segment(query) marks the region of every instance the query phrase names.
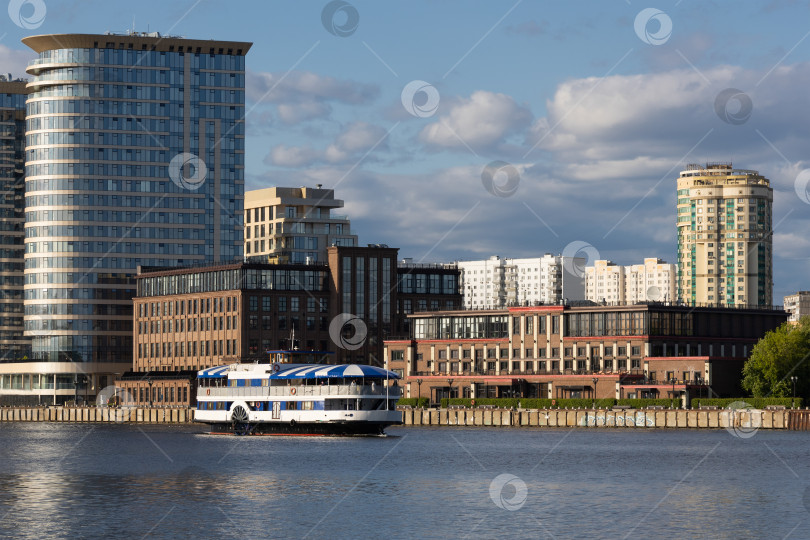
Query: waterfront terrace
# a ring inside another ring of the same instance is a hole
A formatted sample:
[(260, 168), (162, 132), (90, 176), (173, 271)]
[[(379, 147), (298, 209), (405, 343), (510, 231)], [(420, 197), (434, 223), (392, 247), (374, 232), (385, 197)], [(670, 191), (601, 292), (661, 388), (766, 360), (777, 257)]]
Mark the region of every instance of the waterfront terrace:
[(409, 315), (412, 331), (407, 338), (386, 340), (384, 355), (387, 367), (403, 375), (407, 397), (427, 397), (436, 402), (447, 397), (606, 398), (677, 398), (686, 402), (693, 397), (738, 395), (742, 367), (754, 344), (767, 332), (784, 323), (788, 315), (779, 308), (745, 308), (701, 307), (652, 303), (618, 306), (535, 306), (488, 310), (426, 312)]

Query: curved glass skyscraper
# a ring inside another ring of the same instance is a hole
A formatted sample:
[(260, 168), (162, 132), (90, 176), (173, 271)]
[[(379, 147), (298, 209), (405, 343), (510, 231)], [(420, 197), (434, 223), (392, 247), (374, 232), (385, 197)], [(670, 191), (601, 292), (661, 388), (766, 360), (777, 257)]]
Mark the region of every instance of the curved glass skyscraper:
[(31, 76), (26, 114), (25, 275), (25, 335), (31, 338), (32, 371), (53, 376), (53, 389), (38, 391), (39, 401), (62, 401), (74, 397), (92, 396), (132, 365), (132, 300), (137, 266), (169, 266), (242, 260), (243, 252), (244, 140), (245, 56), (251, 43), (179, 39), (152, 34), (133, 33), (126, 35), (40, 35), (22, 40), (40, 55), (26, 69)]
[[(23, 336), (23, 309), (24, 221), (23, 208), (24, 186), (24, 135), (26, 84), (24, 79), (12, 80), (10, 76), (0, 76), (0, 364), (26, 360), (29, 353), (29, 342)], [(17, 382), (10, 379), (0, 381), (0, 388), (13, 386)]]

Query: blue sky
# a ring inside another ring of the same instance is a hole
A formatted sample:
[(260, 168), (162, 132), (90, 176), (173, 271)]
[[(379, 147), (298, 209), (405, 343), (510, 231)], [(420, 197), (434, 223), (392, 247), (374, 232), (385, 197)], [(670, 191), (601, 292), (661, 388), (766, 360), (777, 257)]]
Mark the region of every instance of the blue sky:
[[(191, 38), (253, 41), (247, 60), (247, 188), (321, 183), (336, 190), (362, 243), (386, 243), (400, 248), (400, 255), (428, 262), (501, 256), (526, 257), (569, 252), (572, 243), (593, 245), (587, 253), (628, 265), (651, 255), (675, 262), (675, 178), (688, 162), (733, 161), (735, 167), (757, 169), (771, 180), (774, 190), (775, 302), (793, 291), (810, 289), (807, 176), (800, 173), (810, 167), (810, 4), (798, 1), (744, 2), (533, 1), (507, 2), (416, 1), (402, 2), (217, 2), (213, 1), (65, 2), (44, 0), (45, 16), (29, 30), (7, 21), (0, 44), (5, 71), (20, 74), (32, 55), (18, 40), (32, 34), (122, 32), (132, 27)], [(494, 189), (486, 190), (481, 174), (494, 160), (510, 165), (494, 176)], [(715, 103), (727, 88), (737, 89), (740, 97)], [(402, 98), (411, 82), (424, 91)], [(22, 5), (23, 17), (32, 20), (33, 4)], [(324, 9), (335, 12), (330, 25), (324, 25)], [(516, 183), (506, 184), (506, 172), (512, 170)]]

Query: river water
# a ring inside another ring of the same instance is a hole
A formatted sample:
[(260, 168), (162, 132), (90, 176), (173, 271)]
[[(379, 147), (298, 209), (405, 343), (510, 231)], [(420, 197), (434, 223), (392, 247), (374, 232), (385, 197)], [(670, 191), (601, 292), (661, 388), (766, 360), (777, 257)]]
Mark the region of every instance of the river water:
[(21, 423), (0, 425), (0, 537), (43, 538), (185, 538), (196, 537), (255, 538), (501, 538), (810, 538), (810, 433), (765, 431), (737, 434), (719, 430), (473, 428), (388, 428), (389, 437), (363, 438), (232, 437), (204, 435), (197, 426), (102, 425)]

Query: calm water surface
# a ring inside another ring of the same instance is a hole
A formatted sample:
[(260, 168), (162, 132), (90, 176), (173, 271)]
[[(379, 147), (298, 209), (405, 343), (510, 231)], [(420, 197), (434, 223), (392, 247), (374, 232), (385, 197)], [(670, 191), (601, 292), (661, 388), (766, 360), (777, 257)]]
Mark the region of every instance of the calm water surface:
[(369, 538), (459, 537), (478, 538), (810, 538), (810, 433), (760, 431), (744, 440), (725, 431), (471, 428), (389, 428), (386, 438), (227, 437), (203, 435), (198, 427), (42, 424), (0, 424), (0, 537), (43, 538), (155, 537), (160, 538), (218, 537)]

